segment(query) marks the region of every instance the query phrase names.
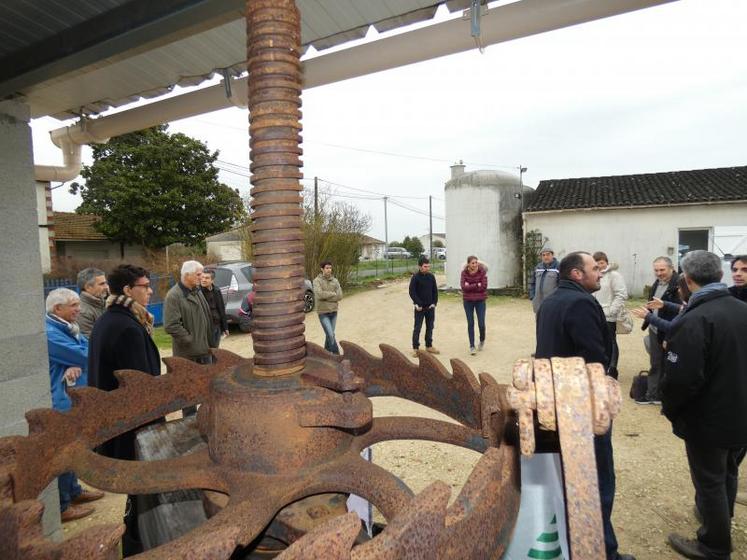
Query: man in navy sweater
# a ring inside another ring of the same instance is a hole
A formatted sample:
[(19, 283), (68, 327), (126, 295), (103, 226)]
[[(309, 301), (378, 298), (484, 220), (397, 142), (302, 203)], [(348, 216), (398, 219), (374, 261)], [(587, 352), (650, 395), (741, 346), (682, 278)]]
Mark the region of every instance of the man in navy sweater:
[(427, 257), (421, 256), (418, 261), (419, 271), (412, 276), (409, 287), (409, 293), (414, 305), (414, 326), (412, 339), (413, 357), (418, 357), (420, 333), (424, 319), (426, 324), (425, 337), (426, 351), (433, 354), (441, 353), (433, 346), (433, 331), (435, 320), (435, 310), (438, 300), (437, 284), (434, 276), (430, 271), (430, 262)]

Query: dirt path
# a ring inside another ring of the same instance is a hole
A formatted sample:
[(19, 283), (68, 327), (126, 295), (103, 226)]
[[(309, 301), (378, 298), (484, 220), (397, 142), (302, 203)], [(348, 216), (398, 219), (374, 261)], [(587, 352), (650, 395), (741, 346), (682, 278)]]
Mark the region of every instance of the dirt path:
[[(622, 551), (634, 554), (640, 560), (679, 559), (666, 544), (666, 534), (676, 531), (692, 537), (697, 527), (692, 514), (693, 494), (682, 441), (672, 435), (670, 425), (657, 406), (637, 406), (625, 397), (622, 411), (615, 424), (613, 434), (617, 479), (617, 494), (613, 519)], [(487, 313), (487, 342), (485, 350), (476, 356), (469, 356), (464, 314), (460, 297), (448, 296), (442, 298), (437, 310), (434, 343), (441, 351), (440, 358), (448, 368), (450, 358), (461, 358), (477, 372), (487, 371), (499, 382), (510, 383), (511, 366), (516, 359), (529, 356), (535, 349), (534, 318), (528, 301), (508, 298), (490, 298)], [(341, 302), (337, 326), (338, 339), (354, 341), (373, 354), (379, 355), (378, 345), (385, 342), (408, 352), (412, 326), (412, 309), (407, 293), (407, 282), (400, 281), (346, 298)], [(455, 495), (479, 457), (476, 453), (445, 445), (406, 441), (377, 444), (374, 448), (374, 460), (403, 479), (416, 493), (433, 480), (440, 479), (451, 485)], [(640, 329), (636, 328), (631, 335), (618, 337), (621, 351), (620, 368), (623, 393), (627, 395), (633, 375), (648, 366)], [(426, 408), (396, 398), (378, 398), (374, 400), (375, 415), (420, 415), (447, 419)], [(737, 505), (733, 525), (734, 550), (733, 559), (747, 560), (747, 507)], [(77, 523), (84, 526), (116, 520), (121, 498), (113, 496), (98, 507), (96, 516)], [(232, 334), (221, 346), (243, 355), (251, 356), (251, 341), (248, 335)], [(306, 328), (307, 340), (323, 345), (324, 336), (314, 313), (307, 315)], [(66, 534), (78, 531), (77, 527), (67, 523)]]

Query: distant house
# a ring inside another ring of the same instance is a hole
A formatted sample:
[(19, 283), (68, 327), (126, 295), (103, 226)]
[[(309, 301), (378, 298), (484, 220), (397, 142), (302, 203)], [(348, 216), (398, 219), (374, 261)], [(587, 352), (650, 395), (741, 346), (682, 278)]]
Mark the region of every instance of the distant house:
[[(434, 231), (433, 236), (434, 247), (438, 245), (437, 241), (440, 241), (443, 247), (446, 247), (446, 233), (435, 233)], [(425, 252), (430, 252), (430, 234), (426, 234), (418, 237), (422, 244)]]
[(213, 258), (219, 261), (235, 261), (242, 260), (242, 246), (244, 241), (248, 239), (245, 225), (206, 238), (206, 248), (208, 257)]
[(365, 235), (362, 237), (361, 250), (361, 257), (365, 260), (381, 259), (385, 250), (386, 245), (384, 241)]
[(50, 239), (53, 240), (55, 257), (60, 258), (74, 259), (80, 261), (120, 260), (144, 256), (144, 249), (141, 245), (124, 243), (109, 240), (106, 236), (95, 229), (94, 224), (99, 220), (98, 216), (65, 212), (53, 212), (53, 224), (50, 224)]
[(736, 167), (588, 178), (542, 180), (524, 212), (525, 232), (538, 231), (560, 258), (574, 250), (605, 251), (611, 262), (618, 263), (631, 293), (641, 294), (645, 286), (653, 283), (652, 262), (657, 256), (669, 256), (676, 264), (687, 251), (698, 249), (710, 250), (722, 255), (740, 242), (733, 237), (747, 234), (747, 166)]

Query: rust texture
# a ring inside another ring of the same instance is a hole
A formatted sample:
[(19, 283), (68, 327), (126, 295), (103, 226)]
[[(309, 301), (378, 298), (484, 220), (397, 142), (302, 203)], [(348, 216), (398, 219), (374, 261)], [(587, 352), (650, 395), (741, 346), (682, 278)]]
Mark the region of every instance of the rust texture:
[[(117, 371), (120, 387), (108, 393), (92, 388), (71, 389), (72, 409), (66, 414), (47, 409), (28, 411), (29, 436), (0, 438), (0, 559), (72, 558), (78, 560), (115, 558), (123, 526), (96, 527), (60, 544), (42, 538), (40, 492), (61, 473), (72, 470), (86, 483), (109, 492), (136, 494), (192, 489), (203, 489), (208, 521), (180, 538), (138, 556), (144, 559), (228, 559), (236, 551), (285, 549), (278, 558), (379, 560), (390, 559), (501, 559), (510, 541), (520, 506), (520, 454), (534, 454), (536, 429), (558, 434), (563, 460), (572, 554), (575, 560), (596, 560), (604, 553), (592, 435), (606, 431), (621, 405), (619, 386), (599, 366), (576, 359), (519, 360), (513, 368), (513, 386), (498, 385), (487, 373), (477, 377), (461, 360), (451, 360), (451, 371), (430, 354), (421, 352), (415, 364), (392, 346), (382, 345), (379, 357), (352, 343), (342, 342), (343, 356), (333, 355), (304, 340), (302, 287), (304, 279), (300, 184), (300, 18), (293, 0), (247, 0), (247, 12), (253, 243), (256, 289), (252, 360), (215, 349), (216, 363), (202, 366), (180, 358), (166, 358), (167, 374), (155, 378), (138, 371)], [(483, 454), (458, 496), (449, 506), (450, 488), (437, 480), (417, 496), (395, 475), (361, 458), (362, 449), (389, 440), (426, 440), (459, 446)], [(92, 449), (112, 438), (195, 403), (200, 405), (196, 426), (204, 441), (191, 453), (176, 458), (151, 461), (120, 461), (97, 455)], [(427, 406), (450, 417), (453, 422), (417, 417), (374, 418), (370, 397), (394, 396)], [(350, 492), (369, 500), (388, 522), (384, 532), (362, 543), (357, 516), (342, 513), (344, 500)], [(519, 429), (519, 447), (506, 443), (515, 423)]]
[(250, 132), (252, 248), (255, 270), (256, 291), (253, 309), (253, 338), (255, 373), (259, 375), (283, 375), (303, 369), (305, 353), (303, 288), (304, 282), (304, 251), (302, 225), (301, 168), (301, 116), (300, 15), (293, 0), (253, 0), (248, 2), (246, 11), (249, 127)]

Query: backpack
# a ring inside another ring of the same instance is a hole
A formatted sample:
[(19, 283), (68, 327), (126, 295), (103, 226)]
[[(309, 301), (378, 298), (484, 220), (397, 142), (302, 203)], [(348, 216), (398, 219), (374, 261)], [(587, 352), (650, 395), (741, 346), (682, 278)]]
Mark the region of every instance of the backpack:
[(648, 386), (648, 370), (641, 370), (634, 378), (632, 382), (629, 395), (631, 399), (638, 401), (642, 401), (646, 400), (646, 394)]

